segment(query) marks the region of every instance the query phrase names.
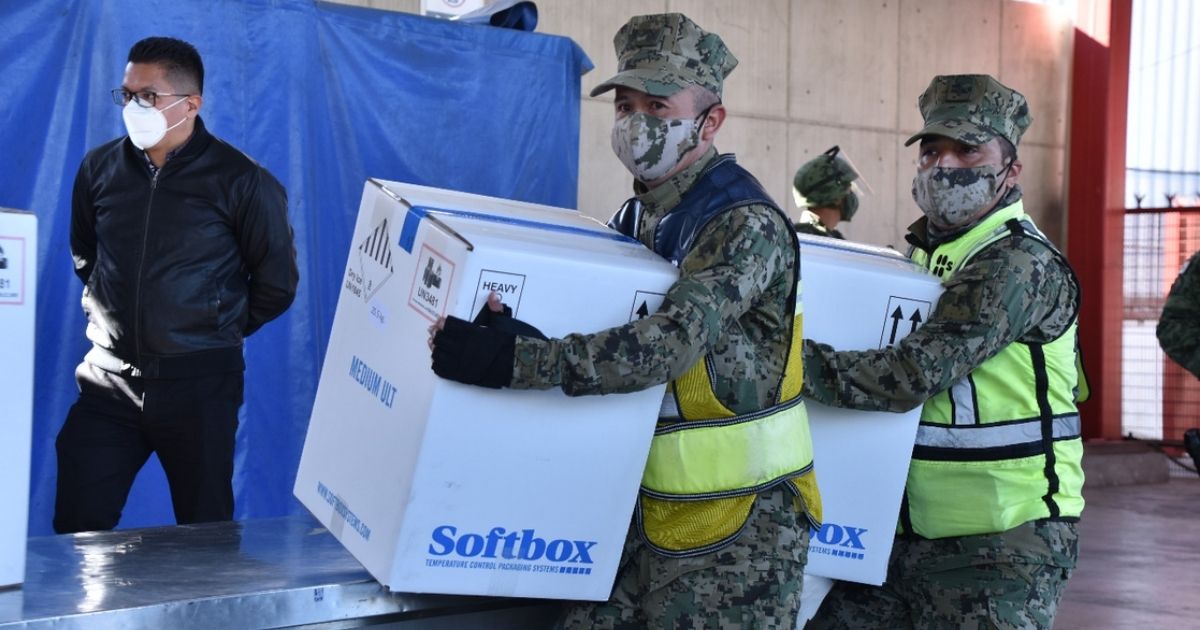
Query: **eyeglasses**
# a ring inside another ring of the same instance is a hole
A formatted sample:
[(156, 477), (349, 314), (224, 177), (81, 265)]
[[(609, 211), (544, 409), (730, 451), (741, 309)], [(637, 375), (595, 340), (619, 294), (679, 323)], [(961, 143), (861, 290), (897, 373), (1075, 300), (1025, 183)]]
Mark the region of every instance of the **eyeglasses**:
[(116, 88), (111, 91), (113, 102), (118, 105), (125, 106), (132, 100), (139, 106), (145, 108), (155, 107), (159, 97), (181, 96), (186, 97), (191, 96), (191, 94), (174, 94), (158, 93), (146, 90), (135, 92), (130, 91), (124, 88)]

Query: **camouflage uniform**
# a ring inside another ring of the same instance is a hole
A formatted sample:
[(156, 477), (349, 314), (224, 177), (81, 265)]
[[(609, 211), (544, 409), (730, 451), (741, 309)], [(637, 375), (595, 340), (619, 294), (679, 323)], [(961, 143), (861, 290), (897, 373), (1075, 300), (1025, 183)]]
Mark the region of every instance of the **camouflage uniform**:
[[(944, 291), (928, 321), (892, 348), (841, 353), (809, 339), (804, 340), (805, 396), (829, 405), (880, 411), (909, 411), (964, 377), (1013, 342), (1046, 343), (1062, 335), (1073, 322), (1081, 294), (1072, 270), (1047, 246), (1033, 238), (1006, 238), (988, 247), (956, 271), (934, 263), (934, 274), (946, 277)], [(1062, 590), (1077, 560), (1077, 524), (1057, 521), (1035, 521), (995, 534), (932, 539), (898, 535), (890, 557), (887, 581), (881, 588), (839, 581), (830, 593), (808, 628), (953, 628), (968, 627), (1049, 628)], [(927, 125), (910, 143), (924, 134), (942, 135), (977, 145), (999, 135), (1016, 143), (1029, 120), (1022, 96), (1020, 108), (988, 89), (983, 92), (991, 104), (950, 104), (949, 116), (937, 117), (937, 98), (944, 98), (947, 90), (936, 78), (930, 89), (943, 89), (932, 104), (921, 98)], [(927, 218), (921, 218), (910, 227), (909, 241), (932, 252), (931, 241), (943, 242), (966, 233), (970, 225), (948, 234), (931, 234)], [(1020, 187), (1014, 187), (996, 206), (1003, 209), (1021, 199)]]
[[(569, 395), (589, 395), (635, 391), (676, 380), (707, 354), (712, 358), (714, 395), (730, 410), (739, 414), (765, 409), (775, 402), (788, 351), (792, 318), (789, 302), (796, 278), (797, 253), (787, 219), (775, 208), (753, 203), (718, 214), (705, 226), (680, 264), (680, 275), (656, 313), (632, 323), (591, 334), (572, 334), (560, 339), (517, 338), (511, 387), (531, 389), (560, 388)], [(791, 627), (797, 614), (808, 545), (807, 522), (794, 497), (781, 487), (761, 494), (741, 535), (731, 544), (710, 554), (685, 558), (662, 557), (649, 549), (633, 528), (628, 537), (612, 598), (606, 603), (569, 606), (562, 623), (567, 628), (710, 627), (749, 628)], [(719, 94), (724, 76), (737, 63), (717, 36), (705, 33), (680, 14), (633, 17), (615, 37), (622, 72), (593, 91), (593, 96), (618, 84), (662, 97), (678, 92), (682, 85), (701, 85)], [(656, 226), (676, 206), (718, 154), (712, 148), (695, 163), (649, 191), (638, 185), (642, 211), (637, 238), (653, 249)]]
[(1200, 378), (1200, 266), (1197, 262), (1200, 258), (1200, 253), (1196, 253), (1189, 259), (1174, 282), (1167, 297), (1157, 328), (1157, 336), (1160, 344), (1167, 356), (1196, 376)]
[(802, 219), (793, 224), (794, 229), (799, 233), (817, 236), (825, 236), (844, 240), (844, 235), (839, 231), (834, 228), (830, 228), (826, 226), (817, 214), (807, 209), (802, 209)]
[[(876, 411), (907, 411), (917, 407), (932, 395), (950, 387), (1004, 347), (1018, 340), (1042, 344), (1057, 337), (1070, 325), (1079, 303), (1079, 288), (1072, 273), (1049, 248), (1032, 239), (1006, 239), (980, 252), (943, 284), (944, 291), (928, 321), (893, 347), (877, 350), (838, 352), (811, 339), (804, 339), (805, 397), (830, 405)], [(928, 243), (928, 221), (923, 217), (909, 227), (910, 237), (922, 243)], [(1015, 186), (998, 206), (1007, 207), (1021, 198), (1020, 188)], [(934, 272), (941, 276), (952, 271), (935, 266)]]
[(738, 543), (711, 554), (683, 559), (668, 558), (648, 551), (640, 537), (632, 531), (627, 539), (613, 592), (608, 602), (570, 604), (557, 627), (593, 630), (639, 630), (649, 628), (706, 628), (758, 630), (768, 628), (793, 628), (798, 610), (809, 537), (809, 531), (802, 516), (791, 508), (791, 499), (781, 491), (760, 498), (755, 512)]
[(885, 583), (879, 587), (849, 582), (837, 582), (806, 629), (877, 629), (1051, 628), (1056, 609), (1078, 554), (1078, 535), (1074, 524), (1059, 522), (1028, 522), (1001, 535), (969, 536), (933, 540), (902, 536), (896, 537)]
[[(681, 375), (707, 353), (713, 356), (714, 390), (723, 404), (738, 414), (768, 407), (775, 398), (787, 351), (788, 302), (797, 257), (784, 217), (763, 205), (750, 205), (721, 214), (701, 234), (680, 267), (681, 275), (656, 313), (632, 323), (592, 334), (574, 334), (547, 341), (519, 336), (511, 388), (561, 388), (571, 396), (635, 391), (667, 382)], [(807, 532), (803, 517), (782, 489), (761, 496), (747, 529), (734, 544), (717, 553), (695, 558), (674, 559), (655, 555), (632, 530), (613, 597), (607, 605), (581, 605), (568, 612), (568, 627), (674, 627), (670, 620), (732, 619), (744, 615), (761, 620), (745, 627), (773, 627), (771, 619), (795, 618), (807, 552)], [(713, 151), (659, 187), (638, 196), (644, 205), (640, 240), (651, 246), (658, 221), (670, 211), (717, 153)], [(742, 599), (733, 588), (738, 585), (756, 596)]]
[[(734, 413), (748, 413), (772, 405), (788, 346), (788, 335), (783, 333), (791, 319), (786, 305), (792, 287), (796, 258), (787, 224), (780, 213), (764, 205), (750, 205), (719, 215), (702, 232), (680, 266), (681, 277), (669, 290), (659, 311), (629, 324), (591, 334), (573, 334), (550, 342), (527, 337), (517, 338), (516, 357), (511, 387), (538, 389), (560, 387), (569, 395), (588, 395), (637, 391), (676, 379), (709, 352), (714, 358), (714, 390), (721, 401)], [(638, 196), (644, 206), (638, 239), (652, 247), (657, 224), (677, 203), (716, 154), (712, 149), (704, 157), (663, 184)]]

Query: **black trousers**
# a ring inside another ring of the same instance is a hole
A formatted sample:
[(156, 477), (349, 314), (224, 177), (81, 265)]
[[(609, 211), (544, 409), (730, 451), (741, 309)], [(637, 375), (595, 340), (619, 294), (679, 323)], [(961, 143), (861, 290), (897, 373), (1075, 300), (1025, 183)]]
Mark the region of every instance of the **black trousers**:
[(169, 483), (176, 522), (182, 524), (233, 519), (232, 471), (238, 409), (242, 405), (244, 376), (240, 371), (183, 379), (141, 379), (108, 372), (83, 361), (75, 372), (81, 395), (71, 408), (56, 441), (58, 473), (54, 528), (59, 533), (112, 529), (117, 525), (135, 477), (152, 453), (157, 453)]

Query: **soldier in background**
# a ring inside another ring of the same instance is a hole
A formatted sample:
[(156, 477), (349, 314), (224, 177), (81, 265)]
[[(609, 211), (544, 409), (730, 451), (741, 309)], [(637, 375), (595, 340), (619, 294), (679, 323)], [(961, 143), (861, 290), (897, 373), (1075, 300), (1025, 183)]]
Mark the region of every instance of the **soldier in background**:
[[(1167, 356), (1196, 377), (1200, 379), (1200, 263), (1200, 252), (1196, 252), (1184, 265), (1169, 292), (1156, 331), (1160, 345)], [(1189, 454), (1197, 468), (1200, 469), (1200, 429), (1190, 428), (1183, 433), (1184, 450)]]
[(1194, 375), (1200, 378), (1200, 266), (1197, 262), (1200, 258), (1199, 251), (1187, 261), (1174, 282), (1167, 297), (1156, 331), (1159, 342), (1167, 356)]
[(844, 156), (837, 145), (806, 163), (795, 173), (793, 181), (793, 192), (796, 204), (801, 210), (801, 218), (793, 225), (798, 233), (845, 239), (836, 228), (839, 222), (851, 220), (858, 208), (859, 200), (852, 184), (859, 179), (859, 174)]
[(881, 587), (839, 581), (829, 593), (810, 625), (815, 628), (1050, 628), (1065, 585), (1076, 563), (1078, 547), (1077, 521), (1083, 509), (1080, 423), (1076, 406), (1079, 381), (1076, 326), (1080, 286), (1065, 258), (1037, 229), (1024, 210), (1016, 146), (1031, 121), (1025, 97), (986, 75), (936, 76), (918, 101), (926, 126), (906, 143), (921, 142), (912, 195), (925, 216), (909, 227), (910, 257), (942, 278), (945, 290), (927, 323), (888, 349), (839, 353), (827, 345), (804, 340), (805, 396), (826, 404), (869, 410), (905, 411), (923, 405), (886, 581)]
[[(592, 97), (615, 89), (614, 152), (635, 178), (633, 197), (611, 223), (677, 265), (681, 273), (657, 312), (629, 324), (594, 333), (547, 340), (517, 332), (495, 312), (487, 322), (473, 323), (449, 317), (432, 328), (433, 369), (440, 376), (469, 384), (526, 389), (560, 388), (572, 396), (630, 392), (669, 382), (658, 424), (673, 430), (654, 437), (635, 515), (609, 602), (571, 605), (563, 621), (569, 628), (786, 628), (795, 625), (807, 556), (809, 527), (819, 527), (820, 503), (815, 483), (807, 418), (799, 392), (802, 381), (798, 348), (800, 325), (798, 243), (787, 216), (730, 154), (719, 155), (713, 144), (727, 114), (720, 101), (724, 79), (738, 63), (721, 40), (679, 13), (633, 17), (614, 36), (620, 72), (592, 91)], [(755, 439), (771, 426), (783, 429), (776, 439)], [(737, 478), (726, 484), (713, 477), (719, 467)], [(709, 444), (690, 448), (694, 436)], [(707, 441), (710, 427), (721, 434)]]

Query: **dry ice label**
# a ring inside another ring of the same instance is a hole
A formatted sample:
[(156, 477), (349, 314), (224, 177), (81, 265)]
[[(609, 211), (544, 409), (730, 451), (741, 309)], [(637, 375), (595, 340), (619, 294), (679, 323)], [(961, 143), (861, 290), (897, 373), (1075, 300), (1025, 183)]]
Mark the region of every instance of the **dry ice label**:
[(394, 273), (391, 245), (390, 231), (392, 222), (390, 216), (377, 214), (373, 229), (357, 245), (348, 268), (344, 288), (368, 302), (373, 298)]
[(0, 234), (0, 305), (19, 305), (24, 304), (25, 243), (24, 237), (6, 236)]
[(665, 298), (665, 294), (638, 290), (635, 293), (634, 299), (630, 310), (629, 321), (632, 322), (642, 319), (657, 311)]
[(880, 350), (894, 345), (906, 336), (917, 329), (923, 322), (928, 320), (931, 307), (931, 302), (895, 296), (891, 296), (885, 309), (879, 345)]
[(446, 314), (446, 304), (453, 278), (454, 265), (450, 260), (427, 245), (422, 244), (409, 299), (409, 306), (428, 319), (435, 322)]
[(472, 316), (484, 308), (488, 296), (493, 292), (498, 294), (504, 304), (510, 307), (513, 312), (513, 317), (519, 317), (519, 309), (523, 292), (526, 275), (486, 269), (481, 271), (479, 281), (477, 285), (471, 312)]

